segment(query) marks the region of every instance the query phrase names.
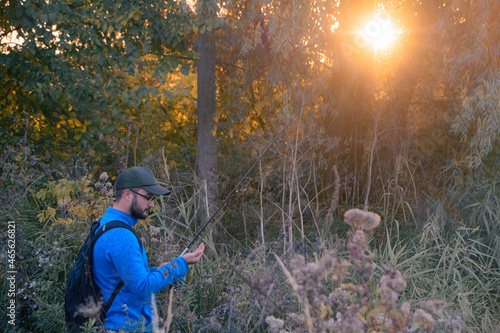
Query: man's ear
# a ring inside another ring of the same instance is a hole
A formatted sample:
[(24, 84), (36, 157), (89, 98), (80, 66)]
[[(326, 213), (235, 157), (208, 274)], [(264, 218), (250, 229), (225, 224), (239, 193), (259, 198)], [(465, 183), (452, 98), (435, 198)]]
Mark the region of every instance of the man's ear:
[(119, 200), (116, 201), (117, 205), (119, 203), (126, 202), (130, 202), (132, 200), (133, 194), (130, 190), (126, 189), (124, 189), (121, 196)]
[(133, 192), (128, 189), (125, 189), (124, 192), (124, 197), (128, 200), (126, 201), (131, 201), (133, 197)]

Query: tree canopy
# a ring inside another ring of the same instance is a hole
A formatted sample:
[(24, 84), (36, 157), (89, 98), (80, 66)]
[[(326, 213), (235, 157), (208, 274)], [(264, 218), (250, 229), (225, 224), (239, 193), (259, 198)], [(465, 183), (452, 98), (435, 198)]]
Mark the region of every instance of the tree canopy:
[(48, 153), (46, 160), (54, 158), (65, 160), (72, 158), (82, 150), (91, 151), (96, 159), (108, 158), (106, 163), (110, 163), (113, 151), (103, 138), (110, 134), (126, 136), (130, 115), (138, 115), (149, 109), (154, 102), (172, 98), (173, 90), (166, 80), (171, 72), (179, 69), (184, 74), (188, 74), (191, 66), (182, 59), (193, 57), (193, 52), (190, 43), (193, 33), (193, 16), (189, 8), (175, 1), (69, 1), (63, 0), (47, 1), (29, 0), (21, 2), (3, 2), (1, 17), (2, 30), (0, 37), (2, 42), (1, 65), (2, 95), (7, 96), (0, 102), (2, 129), (2, 146), (13, 146), (25, 137), (40, 151)]

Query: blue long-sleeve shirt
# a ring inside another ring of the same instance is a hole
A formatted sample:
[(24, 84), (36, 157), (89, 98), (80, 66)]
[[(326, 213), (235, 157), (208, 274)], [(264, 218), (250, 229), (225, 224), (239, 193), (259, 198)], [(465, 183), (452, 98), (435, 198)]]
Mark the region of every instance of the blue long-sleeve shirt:
[[(103, 234), (95, 243), (93, 255), (93, 273), (94, 279), (101, 291), (105, 303), (121, 280), (125, 283), (112, 304), (106, 316), (105, 323), (107, 329), (128, 331), (142, 326), (141, 320), (145, 320), (145, 326), (150, 329), (153, 317), (152, 296), (156, 303), (156, 293), (185, 275), (190, 271), (185, 259), (181, 257), (177, 258), (163, 268), (149, 267), (146, 251), (143, 246), (141, 253), (140, 244), (133, 233), (123, 228), (115, 228)], [(138, 220), (123, 212), (109, 207), (99, 222), (101, 227), (108, 222), (116, 220), (124, 222), (130, 226), (136, 225)]]

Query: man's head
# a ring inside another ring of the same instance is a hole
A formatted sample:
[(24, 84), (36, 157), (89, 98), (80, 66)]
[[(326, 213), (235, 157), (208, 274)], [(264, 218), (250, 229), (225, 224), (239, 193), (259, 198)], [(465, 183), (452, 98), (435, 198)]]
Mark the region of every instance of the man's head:
[(154, 207), (154, 198), (158, 195), (166, 195), (171, 192), (157, 183), (150, 169), (139, 167), (133, 167), (121, 173), (116, 180), (115, 185), (116, 201), (115, 208), (125, 212), (137, 219), (145, 219), (149, 214), (150, 208)]

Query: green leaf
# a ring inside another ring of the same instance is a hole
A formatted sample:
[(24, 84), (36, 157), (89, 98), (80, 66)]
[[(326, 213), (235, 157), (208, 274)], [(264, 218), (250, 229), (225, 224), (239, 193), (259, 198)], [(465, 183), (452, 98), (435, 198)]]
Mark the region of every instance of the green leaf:
[(170, 68), (175, 70), (178, 66), (179, 65), (179, 61), (177, 57), (172, 57), (170, 61)]
[(409, 330), (409, 332), (416, 332), (420, 327), (417, 325), (412, 326)]
[(182, 65), (181, 70), (180, 70), (183, 75), (189, 75), (190, 71), (190, 66), (188, 64), (182, 63)]
[(174, 98), (173, 97), (173, 95), (171, 91), (165, 90), (163, 93), (164, 96), (168, 99)]
[(15, 14), (17, 18), (21, 18), (19, 17), (23, 16), (23, 7), (19, 5), (18, 6), (15, 11)]

